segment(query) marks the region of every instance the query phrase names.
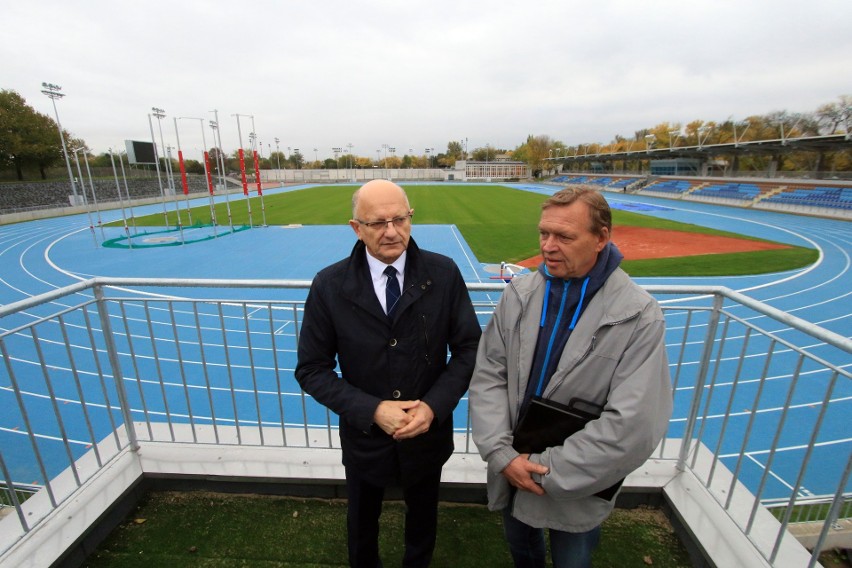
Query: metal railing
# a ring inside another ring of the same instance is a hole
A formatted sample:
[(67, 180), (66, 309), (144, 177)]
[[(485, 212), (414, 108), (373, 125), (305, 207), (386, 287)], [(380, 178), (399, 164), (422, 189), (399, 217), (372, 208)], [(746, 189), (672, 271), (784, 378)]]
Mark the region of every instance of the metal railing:
[[(336, 417), (300, 390), (293, 373), (307, 281), (96, 278), (0, 308), (0, 370), (0, 484), (23, 483), (40, 486), (52, 508), (56, 508), (118, 455), (148, 441), (309, 448), (337, 448)], [(675, 410), (666, 439), (654, 457), (676, 460), (679, 471), (691, 471), (771, 565), (801, 505), (819, 498), (825, 503), (822, 534), (813, 556), (815, 562), (830, 527), (848, 507), (852, 440), (847, 437), (851, 340), (727, 289), (708, 286), (650, 286), (645, 288), (661, 300), (667, 323), (667, 346), (675, 395)], [(481, 325), (487, 324), (503, 284), (469, 284)], [(465, 398), (456, 410), (457, 453), (474, 453)], [(754, 534), (754, 523), (766, 503), (772, 505), (782, 528), (770, 537)], [(23, 534), (44, 520), (27, 514), (15, 492), (9, 493), (9, 504), (15, 508)]]

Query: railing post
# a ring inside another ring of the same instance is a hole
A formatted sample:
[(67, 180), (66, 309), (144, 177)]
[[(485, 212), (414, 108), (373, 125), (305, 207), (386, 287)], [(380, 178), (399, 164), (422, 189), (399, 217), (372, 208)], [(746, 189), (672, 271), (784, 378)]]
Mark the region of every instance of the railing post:
[(703, 392), (709, 371), (713, 348), (724, 299), (720, 292), (714, 292), (713, 306), (707, 326), (707, 333), (701, 356), (695, 383), (693, 397), (688, 414), (676, 467), (678, 471), (684, 471), (686, 467), (686, 461), (688, 457), (692, 439), (703, 396)]
[(110, 320), (102, 285), (96, 284), (93, 289), (107, 353), (114, 380), (121, 412), (123, 417), (131, 451), (138, 451), (139, 447), (138, 440), (126, 391), (123, 380), (123, 375), (121, 371), (120, 362), (111, 327)]
[(17, 496), (16, 489), (2, 456), (0, 452), (0, 474), (2, 474), (2, 480), (5, 481), (11, 504), (15, 509), (24, 532), (29, 532), (30, 530), (26, 517), (23, 512), (20, 501)]
[(829, 533), (833, 530), (833, 525), (837, 522), (844, 499), (843, 493), (852, 472), (852, 454), (848, 457), (844, 471), (838, 483), (837, 490), (820, 534), (814, 548), (808, 568), (815, 566), (822, 551)]

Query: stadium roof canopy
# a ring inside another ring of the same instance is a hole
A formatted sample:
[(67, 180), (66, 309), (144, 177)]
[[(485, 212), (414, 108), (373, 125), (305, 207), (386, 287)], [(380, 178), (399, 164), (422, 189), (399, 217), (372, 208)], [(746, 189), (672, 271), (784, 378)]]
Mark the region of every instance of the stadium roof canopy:
[(572, 155), (549, 157), (546, 161), (569, 163), (592, 161), (653, 160), (675, 158), (693, 158), (708, 160), (720, 156), (739, 156), (749, 154), (778, 155), (797, 151), (820, 152), (831, 152), (852, 149), (852, 134), (835, 134), (831, 135), (734, 142), (721, 144), (708, 144), (693, 146), (676, 146), (655, 148), (651, 141), (646, 141), (647, 149), (611, 152), (582, 153), (578, 152)]

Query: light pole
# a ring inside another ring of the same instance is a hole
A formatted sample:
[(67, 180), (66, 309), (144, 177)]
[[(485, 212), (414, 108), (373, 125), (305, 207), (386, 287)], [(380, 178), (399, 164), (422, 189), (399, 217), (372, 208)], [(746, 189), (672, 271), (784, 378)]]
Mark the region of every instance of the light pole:
[(226, 208), (229, 226), (233, 233), (233, 225), (229, 199), (229, 193), (225, 176), (225, 165), (220, 132), (218, 121), (218, 111), (215, 109), (209, 112), (214, 113), (215, 120), (208, 122), (214, 135), (214, 144), (218, 139), (217, 166), (219, 173), (220, 183), (225, 194), (226, 202)]
[[(169, 222), (166, 208), (165, 191), (160, 174), (160, 162), (159, 153), (161, 146), (159, 148), (155, 141), (155, 137), (151, 118), (152, 114), (148, 114), (149, 126), (151, 134), (152, 142), (154, 146), (155, 167), (158, 180), (158, 184), (160, 188), (164, 219), (166, 229), (169, 229)], [(165, 115), (163, 110), (152, 106), (153, 115), (157, 117), (158, 121)]]
[[(650, 151), (654, 144), (656, 137), (654, 134), (646, 134), (644, 138), (646, 145), (646, 153), (650, 154)], [(650, 158), (648, 166), (650, 173), (651, 168), (650, 163)], [(640, 169), (641, 167), (641, 161), (640, 163)]]
[[(171, 159), (169, 151), (169, 147), (165, 145), (162, 128), (161, 119), (166, 117), (164, 109), (152, 108), (154, 116), (158, 118), (158, 127), (160, 134), (162, 146), (165, 152), (164, 156), (165, 160), (165, 166), (167, 181), (167, 186), (173, 197), (177, 198), (176, 189), (174, 182)], [(176, 212), (178, 211), (177, 202), (176, 203)], [(180, 221), (179, 216), (178, 212), (178, 221)]]
[(277, 169), (277, 179), (280, 183), (280, 158), (279, 141), (280, 141), (278, 137), (275, 137), (274, 139), (276, 146)]
[[(341, 147), (333, 147), (332, 150), (334, 154), (336, 165), (337, 170), (339, 171), (339, 154), (343, 152)], [(336, 175), (336, 179), (340, 176)]]
[(61, 125), (55, 100), (66, 96), (59, 92), (63, 87), (53, 84), (42, 82), (43, 89), (41, 92), (50, 98), (53, 104), (64, 157), (74, 200), (74, 206), (79, 205), (77, 192), (71, 167), (68, 153)]
[[(348, 150), (347, 163), (349, 167), (353, 167), (351, 161), (353, 156), (352, 155), (352, 151), (353, 145), (350, 141), (347, 145)], [(354, 177), (354, 168), (353, 168), (351, 173), (352, 173), (353, 180), (352, 178), (353, 183), (355, 181)]]
[(673, 145), (674, 143), (680, 135), (680, 131), (678, 130), (673, 130), (668, 132), (669, 138), (670, 152), (674, 151), (673, 150)]
[(388, 144), (382, 144), (382, 148), (384, 151), (384, 168), (386, 171), (388, 178), (389, 179), (390, 179), (388, 169), (387, 157), (387, 153), (389, 146)]

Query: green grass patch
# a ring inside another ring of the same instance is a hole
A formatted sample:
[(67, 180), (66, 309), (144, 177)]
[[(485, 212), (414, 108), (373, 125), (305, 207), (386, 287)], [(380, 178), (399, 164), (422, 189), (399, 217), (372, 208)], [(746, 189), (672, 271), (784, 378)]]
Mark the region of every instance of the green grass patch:
[[(831, 503), (819, 503), (815, 504), (794, 505), (790, 518), (790, 523), (803, 522), (817, 522), (826, 520), (830, 511)], [(848, 519), (852, 518), (852, 500), (847, 499), (841, 504), (837, 519)], [(770, 512), (774, 516), (781, 522), (787, 510), (786, 506), (767, 507)]]
[[(539, 254), (537, 226), (544, 196), (503, 186), (463, 185), (414, 185), (405, 187), (415, 212), (414, 224), (456, 224), (479, 261), (488, 263), (517, 262)], [(779, 250), (629, 261), (624, 262), (624, 269), (633, 276), (726, 276), (778, 272), (796, 269), (813, 263), (818, 257), (817, 250), (800, 247)], [(343, 225), (351, 218), (351, 196), (354, 191), (353, 186), (319, 186), (263, 197), (267, 225)], [(616, 226), (632, 226), (673, 230), (762, 241), (755, 238), (695, 225), (614, 209), (612, 222)], [(241, 195), (232, 195), (230, 199), (231, 218), (235, 225), (249, 225), (247, 200)], [(210, 210), (208, 205), (192, 208), (192, 224), (210, 224)], [(138, 226), (163, 226), (164, 215), (160, 213), (135, 219)], [(253, 225), (262, 224), (261, 200), (255, 195), (251, 200)], [(220, 224), (227, 224), (227, 204), (219, 203), (216, 207), (216, 215)], [(175, 206), (170, 206), (172, 210), (167, 213), (170, 225), (176, 226)], [(189, 225), (189, 215), (181, 208), (181, 223)]]
[[(193, 567), (290, 567), (347, 566), (346, 505), (344, 501), (198, 492), (151, 492), (139, 506), (98, 548), (87, 560), (86, 566), (92, 568), (168, 566), (172, 568)], [(649, 559), (658, 568), (686, 567), (690, 565), (687, 554), (662, 513), (651, 509), (617, 510), (604, 524), (601, 544), (595, 556), (595, 566), (610, 566), (622, 568), (647, 568)], [(433, 567), (493, 568), (508, 567), (512, 564), (503, 536), (500, 515), (489, 511), (482, 505), (442, 504), (439, 510), (439, 531)], [(380, 550), (385, 566), (400, 566), (403, 554), (404, 504), (392, 501), (385, 504), (381, 519)]]
[(630, 275), (636, 277), (663, 277), (668, 276), (677, 277), (694, 276), (698, 277), (764, 274), (791, 270), (809, 265), (816, 261), (819, 255), (817, 250), (798, 247), (786, 249), (720, 254), (712, 254), (670, 258), (623, 261), (622, 268)]

